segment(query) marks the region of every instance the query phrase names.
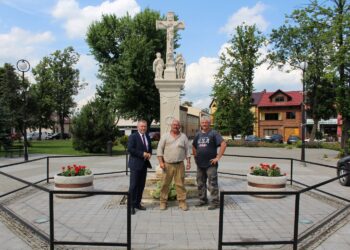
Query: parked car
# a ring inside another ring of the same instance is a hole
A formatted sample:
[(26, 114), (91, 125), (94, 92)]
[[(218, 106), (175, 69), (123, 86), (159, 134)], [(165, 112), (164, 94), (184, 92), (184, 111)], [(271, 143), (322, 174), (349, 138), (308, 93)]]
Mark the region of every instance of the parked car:
[(273, 143), (283, 143), (283, 136), (279, 134), (274, 134), (270, 136), (265, 136), (263, 140), (263, 141)]
[(160, 139), (160, 132), (150, 132), (149, 135), (151, 140), (154, 141), (159, 141)]
[(240, 134), (238, 134), (234, 136), (233, 139), (234, 140), (241, 140), (242, 139), (242, 135)]
[[(61, 139), (61, 133), (55, 133), (53, 134), (46, 139), (52, 140), (55, 139)], [(70, 139), (71, 137), (68, 133), (64, 133), (63, 135), (63, 139)]]
[(301, 141), (300, 137), (299, 137), (295, 135), (290, 135), (287, 140), (287, 144), (292, 144), (297, 143), (300, 139)]
[(255, 135), (248, 135), (245, 139), (246, 142), (257, 142), (261, 141), (261, 139)]
[[(39, 131), (33, 131), (35, 132), (31, 132), (27, 133), (27, 140), (38, 140), (39, 138)], [(48, 138), (51, 134), (51, 133), (44, 131), (42, 131), (41, 134), (41, 139), (43, 140), (48, 139)]]
[[(324, 142), (327, 140), (325, 139), (316, 139), (315, 137), (314, 142)], [(306, 140), (305, 138), (305, 142), (310, 142), (310, 138), (307, 138)]]
[[(347, 157), (344, 157), (337, 162), (337, 173), (338, 177), (345, 174), (350, 173), (350, 156), (345, 156)], [(340, 184), (344, 186), (350, 186), (350, 176), (348, 175), (349, 176), (345, 176), (339, 179)]]

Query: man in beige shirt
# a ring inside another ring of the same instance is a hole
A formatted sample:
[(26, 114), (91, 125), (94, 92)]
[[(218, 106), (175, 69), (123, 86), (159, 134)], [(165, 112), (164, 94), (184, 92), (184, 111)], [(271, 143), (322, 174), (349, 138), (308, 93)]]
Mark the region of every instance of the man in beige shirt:
[(186, 201), (186, 190), (184, 185), (185, 171), (184, 160), (187, 159), (186, 169), (189, 170), (191, 166), (189, 144), (188, 139), (185, 134), (180, 132), (180, 124), (179, 120), (173, 119), (171, 126), (171, 131), (162, 135), (158, 145), (157, 152), (157, 156), (160, 166), (164, 172), (161, 189), (160, 198), (160, 210), (165, 210), (167, 206), (169, 187), (173, 179), (176, 187), (177, 199), (179, 203), (179, 208), (187, 212), (188, 208)]

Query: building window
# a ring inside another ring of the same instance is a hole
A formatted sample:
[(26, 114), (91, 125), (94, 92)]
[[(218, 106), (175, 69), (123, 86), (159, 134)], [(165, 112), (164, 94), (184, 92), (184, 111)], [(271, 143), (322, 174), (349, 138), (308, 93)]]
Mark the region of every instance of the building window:
[(265, 120), (279, 120), (279, 114), (277, 113), (265, 113)]
[(264, 136), (270, 136), (274, 134), (277, 134), (278, 132), (278, 130), (276, 129), (264, 129)]
[(284, 97), (282, 96), (278, 96), (275, 98), (275, 102), (284, 102)]
[(286, 119), (296, 119), (296, 115), (295, 112), (286, 112)]

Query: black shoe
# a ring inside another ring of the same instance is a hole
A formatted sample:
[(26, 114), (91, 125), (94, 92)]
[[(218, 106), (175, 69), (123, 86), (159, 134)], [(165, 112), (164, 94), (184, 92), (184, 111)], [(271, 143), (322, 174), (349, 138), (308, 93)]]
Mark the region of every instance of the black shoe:
[(136, 213), (135, 208), (131, 208), (131, 214), (134, 215)]
[(140, 204), (137, 208), (136, 206), (137, 209), (142, 210), (146, 210), (146, 207), (145, 207), (141, 205)]
[(206, 205), (209, 203), (206, 201), (201, 200), (195, 204), (195, 207), (201, 207)]

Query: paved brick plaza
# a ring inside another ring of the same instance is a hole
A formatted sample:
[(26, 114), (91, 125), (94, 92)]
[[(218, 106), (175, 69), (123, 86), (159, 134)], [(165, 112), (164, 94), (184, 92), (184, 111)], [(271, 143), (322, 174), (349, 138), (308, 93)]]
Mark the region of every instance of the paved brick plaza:
[[(198, 200), (189, 200), (190, 210), (186, 212), (178, 209), (176, 202), (170, 203), (170, 209), (160, 212), (157, 201), (151, 200), (144, 201), (148, 211), (137, 211), (136, 215), (132, 216), (132, 249), (217, 249), (218, 235), (219, 210), (209, 211), (205, 208), (195, 208), (194, 203)], [(94, 196), (76, 199), (69, 199), (55, 198), (55, 240), (79, 241), (126, 242), (126, 205), (120, 204), (122, 197), (117, 196)], [(224, 225), (223, 241), (291, 240), (293, 235), (294, 209), (294, 196), (277, 199), (266, 199), (249, 196), (228, 196), (225, 200)], [(49, 234), (49, 223), (44, 220), (48, 218), (48, 194), (44, 192), (28, 189), (10, 199), (3, 200), (3, 204), (46, 234)], [(342, 206), (342, 202), (335, 202), (316, 193), (307, 192), (301, 195), (300, 210), (300, 220), (311, 224), (299, 223), (299, 234), (308, 231)], [(331, 169), (320, 169), (316, 166), (302, 167), (295, 165), (295, 178), (308, 184), (314, 184), (335, 176), (335, 171)], [(115, 169), (116, 163), (120, 171), (124, 169), (125, 158), (121, 157), (86, 158), (75, 158), (74, 162), (87, 164), (94, 167), (93, 172), (107, 172)], [(128, 177), (123, 174), (116, 174), (107, 176), (96, 176), (94, 184), (96, 190), (124, 191), (128, 189)], [(227, 172), (245, 173), (254, 160), (249, 158), (225, 157), (222, 162), (219, 170)], [(220, 190), (233, 191), (246, 190), (246, 181), (244, 177), (231, 177), (221, 174), (219, 178)], [(322, 189), (350, 198), (347, 188), (341, 186), (337, 183), (330, 183)], [(52, 169), (58, 169), (61, 165), (72, 161), (72, 159), (57, 159), (50, 161)], [(289, 162), (276, 161), (289, 176)], [(67, 247), (63, 249), (116, 249), (103, 247)], [(291, 249), (291, 246), (267, 246), (263, 249), (277, 248), (282, 249)], [(19, 166), (8, 171), (14, 173), (22, 170)], [(325, 245), (339, 246), (333, 242), (326, 241)], [(284, 150), (278, 149), (277, 154), (283, 157)], [(44, 164), (40, 163), (38, 167), (45, 170)], [(43, 219), (43, 223), (37, 223), (37, 219)], [(241, 249), (238, 247), (223, 248), (226, 249)], [(318, 249), (327, 249), (320, 245)], [(261, 249), (261, 247), (249, 247), (255, 249)], [(48, 187), (52, 188), (53, 184), (49, 183)], [(288, 190), (294, 190), (289, 185)], [(350, 246), (342, 242), (343, 246)], [(28, 177), (34, 181), (36, 178)]]

